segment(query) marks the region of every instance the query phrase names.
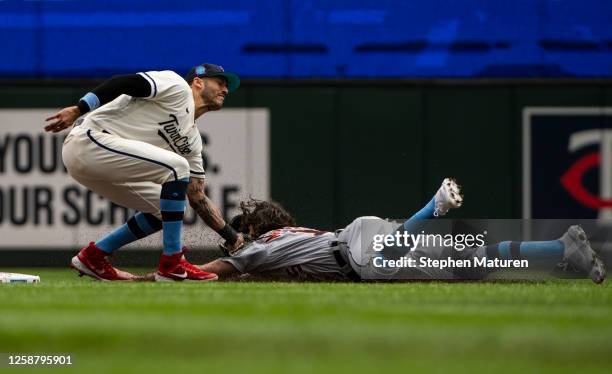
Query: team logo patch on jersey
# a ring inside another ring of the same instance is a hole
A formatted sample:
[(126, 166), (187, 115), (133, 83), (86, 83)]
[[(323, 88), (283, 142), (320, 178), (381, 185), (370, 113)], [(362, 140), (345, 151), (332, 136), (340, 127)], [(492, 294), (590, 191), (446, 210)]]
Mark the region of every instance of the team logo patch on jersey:
[(176, 116), (172, 114), (169, 114), (170, 120), (158, 123), (161, 127), (158, 131), (158, 135), (163, 138), (165, 142), (169, 144), (169, 145), (175, 153), (186, 154), (192, 153), (191, 152), (188, 136), (181, 135), (179, 128), (179, 124), (178, 120)]
[(523, 218), (576, 218), (612, 220), (612, 108), (528, 108), (524, 110), (523, 136)]

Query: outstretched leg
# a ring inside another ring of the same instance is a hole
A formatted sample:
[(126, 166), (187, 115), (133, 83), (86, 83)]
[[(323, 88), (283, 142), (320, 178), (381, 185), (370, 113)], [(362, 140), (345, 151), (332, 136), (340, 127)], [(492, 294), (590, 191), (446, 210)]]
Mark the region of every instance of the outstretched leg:
[(496, 244), (478, 248), (472, 255), (478, 258), (510, 260), (535, 260), (548, 261), (551, 268), (560, 262), (566, 262), (580, 271), (586, 274), (596, 283), (601, 283), (605, 279), (606, 271), (602, 261), (597, 256), (591, 247), (586, 234), (580, 226), (575, 225), (570, 227), (564, 235), (559, 240), (543, 241), (531, 241), (519, 242), (507, 241)]
[(453, 178), (445, 178), (440, 187), (432, 199), (421, 210), (416, 213), (403, 224), (403, 229), (409, 231), (413, 228), (415, 223), (422, 220), (431, 219), (443, 216), (451, 209), (461, 207), (463, 200), (463, 196), (461, 193), (461, 188)]
[[(397, 228), (396, 233), (404, 234), (402, 233), (415, 234), (420, 232), (423, 226), (427, 224), (426, 220), (444, 216), (450, 209), (459, 208), (463, 202), (463, 196), (461, 192), (461, 188), (453, 178), (445, 178), (437, 191), (430, 201), (420, 210), (407, 220), (399, 227)], [(378, 254), (386, 259), (397, 258), (405, 255), (408, 248), (388, 247)]]

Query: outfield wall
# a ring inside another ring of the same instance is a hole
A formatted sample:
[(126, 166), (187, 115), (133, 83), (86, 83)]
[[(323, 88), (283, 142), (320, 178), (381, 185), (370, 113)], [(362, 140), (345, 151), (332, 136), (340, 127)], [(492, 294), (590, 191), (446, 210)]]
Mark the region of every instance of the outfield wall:
[[(465, 188), (466, 204), (455, 216), (485, 218), (520, 218), (522, 214), (522, 114), (524, 108), (536, 106), (570, 107), (577, 106), (601, 107), (612, 104), (612, 83), (603, 81), (581, 82), (490, 82), (458, 81), (444, 82), (428, 81), (406, 82), (246, 82), (241, 89), (229, 97), (227, 106), (235, 108), (267, 108), (270, 116), (270, 196), (287, 206), (303, 225), (331, 229), (344, 226), (354, 217), (361, 215), (377, 215), (383, 217), (406, 217), (426, 203), (444, 176), (456, 176)], [(4, 82), (0, 87), (0, 106), (4, 108), (57, 108), (73, 102), (97, 82), (71, 82), (23, 83)], [(3, 175), (2, 186), (10, 182)]]

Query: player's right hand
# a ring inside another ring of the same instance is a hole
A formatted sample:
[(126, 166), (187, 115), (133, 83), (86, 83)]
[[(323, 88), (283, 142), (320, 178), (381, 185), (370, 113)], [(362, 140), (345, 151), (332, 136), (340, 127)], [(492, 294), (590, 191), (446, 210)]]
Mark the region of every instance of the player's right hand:
[(235, 254), (236, 252), (244, 246), (245, 242), (243, 235), (239, 232), (237, 241), (233, 244), (228, 244), (227, 242), (223, 244), (223, 248), (231, 255)]
[(61, 110), (54, 115), (45, 119), (45, 121), (53, 121), (48, 124), (44, 127), (44, 131), (56, 133), (61, 131), (71, 126), (74, 122), (81, 114), (79, 108), (76, 106), (70, 106), (72, 107), (67, 107)]

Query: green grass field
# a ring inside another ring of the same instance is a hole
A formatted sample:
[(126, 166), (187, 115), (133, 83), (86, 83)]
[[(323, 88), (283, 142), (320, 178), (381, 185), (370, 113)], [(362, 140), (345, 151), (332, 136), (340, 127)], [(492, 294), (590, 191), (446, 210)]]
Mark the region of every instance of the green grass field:
[(374, 373), (418, 371), (451, 372), (526, 372), (612, 372), (612, 286), (609, 282), (599, 286), (585, 280), (571, 280), (540, 283), (405, 283), (401, 284), (259, 283), (158, 284), (154, 283), (103, 283), (77, 277), (69, 270), (17, 269), (10, 271), (40, 274), (43, 282), (36, 285), (0, 285), (0, 352), (39, 353), (70, 352), (75, 363), (70, 371), (87, 372), (185, 372), (190, 369), (202, 373), (227, 372), (263, 373), (362, 372)]

